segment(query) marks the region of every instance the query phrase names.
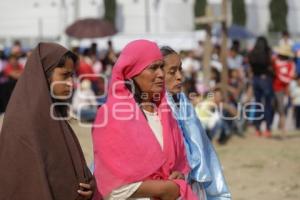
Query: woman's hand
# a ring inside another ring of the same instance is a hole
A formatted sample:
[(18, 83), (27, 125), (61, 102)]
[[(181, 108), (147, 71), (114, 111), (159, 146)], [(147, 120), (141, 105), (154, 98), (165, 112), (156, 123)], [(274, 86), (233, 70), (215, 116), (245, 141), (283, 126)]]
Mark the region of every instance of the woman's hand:
[(179, 179), (185, 180), (185, 178), (184, 174), (178, 171), (176, 171), (172, 172), (172, 173), (169, 177), (170, 180)]
[(171, 180), (145, 180), (131, 197), (132, 198), (147, 198), (163, 200), (176, 200), (180, 195), (180, 189), (178, 185), (174, 182)]
[(180, 190), (178, 185), (172, 181), (165, 181), (164, 187), (162, 189), (163, 192), (162, 193), (160, 196), (160, 200), (176, 200), (179, 196), (180, 198)]
[(85, 200), (91, 200), (93, 196), (95, 188), (95, 181), (93, 177), (88, 184), (86, 183), (79, 183), (80, 188), (81, 189), (77, 191), (80, 195), (84, 197)]

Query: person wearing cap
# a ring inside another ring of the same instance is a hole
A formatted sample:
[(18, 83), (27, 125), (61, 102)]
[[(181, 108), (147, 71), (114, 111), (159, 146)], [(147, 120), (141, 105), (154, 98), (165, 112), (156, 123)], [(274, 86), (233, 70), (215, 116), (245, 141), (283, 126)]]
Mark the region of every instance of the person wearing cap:
[(275, 47), (274, 50), (275, 54), (276, 54), (273, 59), (272, 65), (274, 70), (273, 89), (275, 93), (276, 103), (276, 110), (278, 113), (280, 117), (279, 123), (279, 127), (283, 132), (284, 134), (285, 130), (285, 120), (286, 116), (285, 111), (285, 106), (284, 102), (286, 97), (287, 97), (289, 84), (293, 79), (295, 72), (295, 67), (293, 59), (294, 55), (290, 46), (288, 45), (280, 45), (282, 46)]

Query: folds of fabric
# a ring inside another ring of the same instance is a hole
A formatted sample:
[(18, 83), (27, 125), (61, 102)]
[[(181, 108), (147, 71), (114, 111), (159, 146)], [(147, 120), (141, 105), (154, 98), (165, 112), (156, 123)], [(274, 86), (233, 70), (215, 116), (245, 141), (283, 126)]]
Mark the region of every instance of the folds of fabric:
[(187, 98), (183, 92), (178, 94), (179, 103), (175, 103), (171, 94), (167, 94), (168, 98), (168, 102), (173, 112), (174, 116), (177, 120), (182, 131), (184, 137), (184, 141), (186, 149), (188, 161), (191, 168), (189, 175), (189, 181), (196, 181), (203, 184), (208, 200), (225, 200), (232, 199), (226, 183), (219, 160), (216, 153), (203, 128), (200, 121), (197, 116), (192, 105)]
[[(171, 116), (171, 110), (167, 103), (163, 91), (161, 94), (161, 100), (157, 105), (157, 109), (162, 123), (163, 133), (163, 151), (161, 148), (142, 112), (136, 103), (131, 93), (125, 86), (124, 81), (130, 79), (139, 74), (149, 65), (153, 62), (162, 59), (159, 49), (155, 43), (145, 40), (137, 40), (128, 44), (123, 50), (113, 70), (107, 102), (98, 111), (93, 130), (94, 160), (95, 158), (95, 177), (97, 181), (97, 185), (101, 195), (106, 196), (113, 190), (128, 184), (148, 180), (166, 180), (173, 171), (180, 171), (186, 174), (189, 170), (186, 158), (182, 137), (178, 126), (175, 119)], [(181, 188), (183, 199), (189, 200), (198, 199), (191, 192), (187, 183), (183, 181), (177, 183)]]
[[(74, 133), (65, 120), (63, 121), (54, 120), (51, 116), (51, 106), (52, 102), (48, 84), (45, 73), (53, 67), (57, 65), (60, 59), (68, 50), (59, 45), (51, 43), (40, 43), (33, 51), (27, 62), (24, 72), (18, 81), (11, 98), (6, 112), (0, 137), (0, 175), (1, 179), (0, 186), (1, 190), (0, 195), (0, 200), (31, 200), (35, 199), (48, 200), (52, 200), (81, 199), (77, 192), (79, 188), (79, 182), (86, 182), (92, 177), (87, 167), (78, 141)], [(54, 110), (53, 115), (59, 116)]]

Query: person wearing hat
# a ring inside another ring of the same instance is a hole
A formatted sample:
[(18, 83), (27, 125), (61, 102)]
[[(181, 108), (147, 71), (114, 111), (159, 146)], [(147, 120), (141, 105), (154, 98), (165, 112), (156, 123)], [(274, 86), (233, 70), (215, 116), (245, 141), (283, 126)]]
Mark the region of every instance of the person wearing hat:
[(282, 45), (277, 47), (276, 48), (275, 46), (274, 51), (276, 55), (274, 56), (272, 65), (274, 70), (273, 89), (275, 93), (276, 103), (276, 110), (278, 113), (280, 117), (279, 123), (279, 127), (283, 132), (284, 134), (285, 130), (285, 109), (284, 100), (287, 96), (288, 88), (289, 84), (292, 80), (294, 76), (295, 70), (295, 66), (293, 60), (294, 54), (292, 51), (291, 47), (288, 45)]

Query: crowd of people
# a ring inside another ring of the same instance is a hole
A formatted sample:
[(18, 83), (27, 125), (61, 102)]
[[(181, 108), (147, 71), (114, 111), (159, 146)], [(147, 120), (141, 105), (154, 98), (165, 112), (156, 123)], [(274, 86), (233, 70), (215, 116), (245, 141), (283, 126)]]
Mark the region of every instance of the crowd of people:
[[(93, 125), (92, 134), (94, 157), (93, 170), (89, 169), (79, 142), (68, 121), (69, 107), (74, 85), (74, 73), (77, 73), (79, 86), (76, 90), (87, 94), (101, 92), (98, 78), (87, 67), (89, 63), (77, 66), (78, 62), (84, 62), (75, 53), (55, 43), (39, 43), (32, 51), (26, 62), (22, 75), (18, 78), (5, 111), (5, 115), (0, 137), (0, 172), (1, 180), (0, 187), (4, 190), (0, 194), (0, 199), (23, 200), (36, 199), (58, 200), (71, 199), (97, 200), (132, 199), (148, 200), (152, 199), (171, 200), (181, 199), (190, 200), (232, 199), (224, 177), (221, 165), (214, 149), (192, 105), (186, 95), (181, 91), (182, 83), (182, 68), (180, 55), (170, 47), (159, 48), (156, 43), (148, 40), (135, 40), (126, 45), (112, 68), (109, 87), (104, 104), (99, 105)], [(97, 104), (98, 98), (94, 97), (91, 105)], [(87, 110), (86, 103), (78, 106)], [(79, 96), (81, 98), (92, 96)]]
[[(227, 63), (228, 73), (227, 84), (223, 80), (223, 65), (221, 61), (221, 48), (218, 43), (214, 44), (210, 65), (210, 74), (204, 74), (203, 58), (204, 54), (203, 42), (199, 42), (198, 48), (188, 51), (178, 51), (182, 64), (182, 84), (184, 92), (192, 102), (201, 121), (210, 139), (216, 138), (220, 144), (225, 143), (232, 134), (243, 135), (249, 125), (254, 125), (257, 136), (271, 137), (273, 124), (277, 125), (283, 134), (287, 131), (286, 120), (289, 112), (293, 112), (294, 125), (295, 129), (300, 129), (300, 98), (299, 94), (300, 72), (300, 44), (292, 41), (287, 32), (283, 32), (282, 38), (274, 48), (270, 47), (265, 37), (258, 37), (254, 46), (250, 50), (242, 49), (239, 40), (233, 40), (227, 54)], [(71, 109), (72, 116), (86, 122), (93, 122), (96, 115), (97, 108), (105, 103), (108, 90), (108, 84), (110, 80), (113, 67), (120, 53), (114, 50), (112, 42), (108, 40), (107, 47), (101, 48), (94, 43), (88, 48), (73, 46), (72, 51), (79, 56), (79, 60), (74, 77), (76, 78)], [(11, 48), (0, 52), (0, 112), (4, 113), (10, 96), (16, 83), (24, 68), (27, 57), (31, 54), (31, 50), (25, 51), (17, 40)], [(205, 76), (209, 76), (209, 83), (205, 82)], [(279, 123), (276, 122), (279, 117)]]
[[(24, 51), (20, 42), (16, 41), (12, 48), (0, 51), (0, 112), (5, 115), (0, 138), (0, 175), (2, 179), (0, 186), (5, 192), (0, 194), (0, 199), (96, 199), (151, 199), (174, 200), (180, 197), (186, 200), (223, 200), (231, 198), (217, 155), (210, 140), (215, 140), (224, 145), (233, 134), (243, 136), (248, 126), (255, 126), (255, 136), (272, 137), (274, 118), (279, 117), (278, 129), (285, 135), (287, 114), (293, 110), (295, 128), (300, 129), (300, 45), (293, 42), (286, 31), (276, 47), (270, 48), (266, 37), (258, 37), (252, 50), (242, 50), (240, 41), (233, 41), (227, 53), (226, 67), (221, 61), (221, 47), (216, 43), (210, 59), (209, 74), (205, 74), (203, 63), (204, 50), (201, 41), (198, 48), (193, 50), (177, 52), (169, 46), (160, 47), (154, 42), (146, 40), (135, 40), (126, 45), (121, 52), (115, 52), (111, 40), (107, 44), (107, 48), (103, 50), (94, 43), (87, 49), (76, 46), (69, 50), (55, 43), (40, 43), (32, 50)], [(88, 169), (80, 144), (68, 122), (71, 117), (93, 124), (92, 133), (94, 160), (92, 168)], [(224, 68), (228, 67), (228, 77), (224, 78)]]

